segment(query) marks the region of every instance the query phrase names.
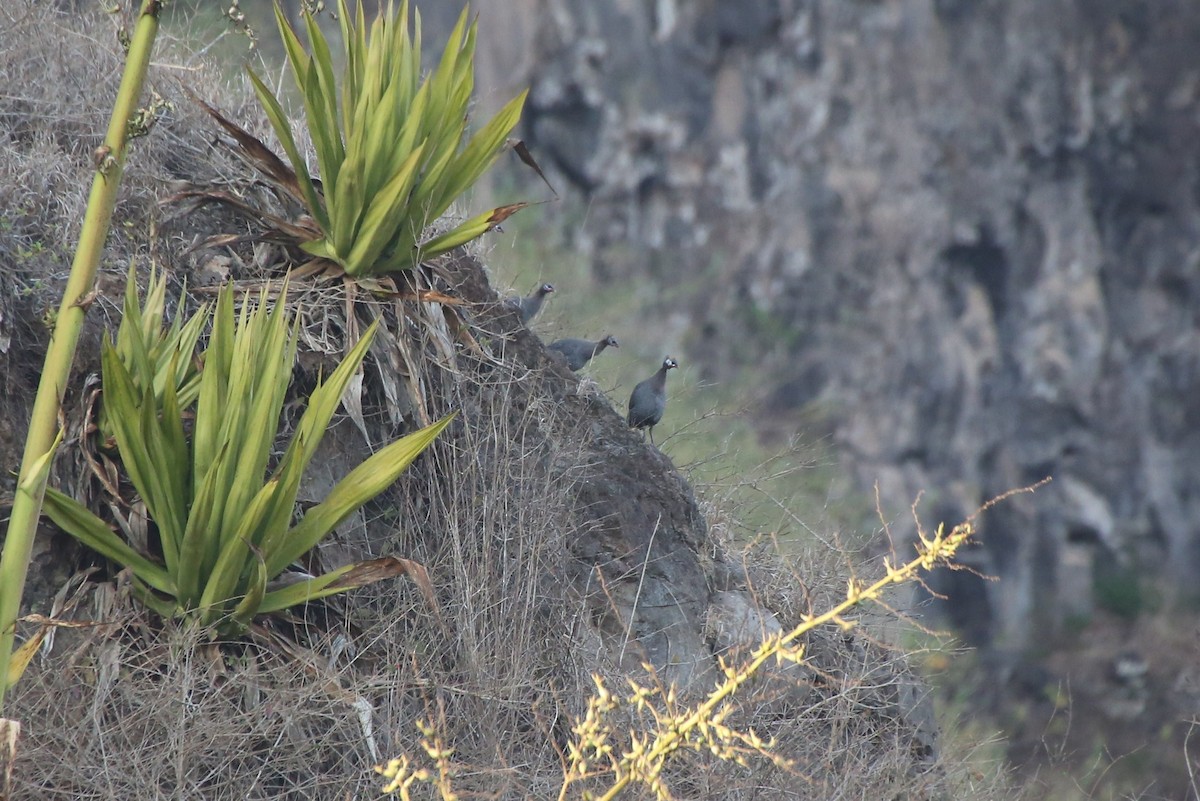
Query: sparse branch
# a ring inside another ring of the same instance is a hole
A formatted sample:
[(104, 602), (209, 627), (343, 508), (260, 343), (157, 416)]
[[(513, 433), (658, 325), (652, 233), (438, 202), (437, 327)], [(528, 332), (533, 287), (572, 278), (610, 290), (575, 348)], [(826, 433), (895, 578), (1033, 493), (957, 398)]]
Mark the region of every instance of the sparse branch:
[[(844, 617), (848, 612), (865, 601), (876, 600), (887, 587), (912, 581), (922, 571), (951, 560), (959, 549), (975, 532), (973, 521), (964, 521), (947, 533), (941, 525), (931, 537), (920, 531), (916, 558), (898, 567), (885, 560), (886, 574), (874, 583), (864, 586), (853, 579), (849, 581), (845, 600), (820, 615), (804, 617), (801, 623), (785, 634), (767, 638), (755, 651), (745, 665), (735, 668), (722, 664), (725, 679), (704, 701), (692, 710), (675, 715), (656, 716), (658, 725), (648, 745), (631, 738), (631, 747), (618, 757), (610, 757), (610, 766), (616, 779), (607, 791), (596, 797), (602, 801), (612, 801), (634, 782), (645, 783), (661, 797), (667, 797), (661, 782), (661, 773), (667, 758), (674, 752), (695, 742), (716, 754), (728, 753), (731, 742), (736, 741), (770, 758), (770, 743), (761, 741), (751, 732), (735, 732), (721, 724), (729, 711), (722, 706), (771, 659), (800, 663), (804, 662), (804, 646), (795, 644), (805, 634), (824, 625), (835, 624), (847, 630), (855, 624)], [(575, 730), (581, 739), (593, 743), (603, 728), (592, 726), (593, 710), (589, 705), (589, 716)], [(646, 691), (634, 684), (634, 692), (628, 700), (630, 705), (642, 707), (646, 704)], [(561, 799), (570, 783), (586, 776), (586, 770), (576, 772), (574, 763), (564, 782)], [(611, 701), (595, 710), (595, 717), (601, 720)], [(580, 758), (585, 749), (572, 748), (573, 761)], [(597, 680), (600, 695), (608, 693)]]

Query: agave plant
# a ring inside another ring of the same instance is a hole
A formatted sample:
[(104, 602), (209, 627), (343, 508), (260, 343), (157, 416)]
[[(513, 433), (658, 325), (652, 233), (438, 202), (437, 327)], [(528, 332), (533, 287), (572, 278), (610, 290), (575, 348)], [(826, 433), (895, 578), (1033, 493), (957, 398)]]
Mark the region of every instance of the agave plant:
[(276, 17), (291, 70), (301, 97), (320, 172), (320, 184), (313, 180), (280, 101), (253, 72), (249, 76), (294, 170), (298, 192), (322, 235), (301, 245), (307, 252), (337, 263), (351, 276), (379, 275), (411, 268), (418, 260), (447, 252), (485, 233), (526, 203), (492, 209), (422, 242), (425, 230), (492, 165), (519, 119), (527, 90), (515, 97), (464, 143), (474, 80), (474, 57), (477, 22), (468, 23), (468, 8), (464, 8), (434, 71), (421, 79), (421, 20), (418, 12), (410, 35), (408, 1), (402, 1), (398, 17), (390, 1), (374, 20), (369, 36), (361, 0), (352, 13), (345, 0), (338, 0), (344, 64), (339, 92), (330, 45), (310, 12), (303, 15), (310, 50), (306, 50), (277, 3)]
[[(161, 407), (168, 383), (173, 385), (180, 406), (187, 408), (197, 399), (200, 382), (200, 372), (192, 356), (208, 318), (206, 304), (184, 324), (182, 296), (170, 329), (165, 329), (163, 324), (167, 283), (165, 276), (151, 272), (144, 305), (139, 303), (134, 269), (131, 265), (127, 280), (122, 321), (118, 329), (116, 353), (127, 368), (139, 395), (148, 387), (152, 387), (157, 406)], [(106, 440), (113, 435), (113, 427), (108, 414), (108, 407), (101, 407), (99, 427)]]
[[(265, 289), (255, 305), (247, 295), (235, 320), (233, 290), (227, 286), (218, 298), (209, 345), (204, 353), (194, 411), (184, 403), (174, 381), (164, 381), (160, 400), (152, 382), (133, 378), (144, 366), (138, 359), (129, 368), (107, 337), (102, 347), (102, 395), (122, 462), (157, 531), (157, 547), (129, 543), (86, 507), (60, 492), (47, 489), (45, 511), (56, 524), (88, 546), (131, 570), (133, 589), (140, 599), (163, 616), (187, 616), (231, 634), (243, 630), (254, 615), (281, 609), (406, 572), (427, 586), (423, 570), (417, 563), (393, 558), (354, 564), (270, 590), (267, 585), (359, 507), (388, 487), (439, 433), (452, 416), (383, 447), (336, 484), (325, 499), (292, 524), (301, 479), (344, 392), (369, 347), (376, 328), (373, 324), (341, 363), (315, 389), (285, 453), (267, 474), (295, 354), (298, 328), (279, 301), (269, 311)], [(178, 360), (191, 356), (177, 352), (167, 372), (178, 374)], [(146, 320), (146, 314), (125, 316), (123, 326)], [(185, 418), (194, 416), (189, 437)]]

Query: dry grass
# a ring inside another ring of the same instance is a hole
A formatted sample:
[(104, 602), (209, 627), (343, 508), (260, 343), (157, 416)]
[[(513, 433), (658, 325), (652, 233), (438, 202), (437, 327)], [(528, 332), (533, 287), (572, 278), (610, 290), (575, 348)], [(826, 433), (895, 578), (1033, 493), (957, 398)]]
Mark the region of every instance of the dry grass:
[[(595, 596), (583, 582), (594, 567), (574, 555), (604, 510), (583, 506), (597, 451), (589, 447), (617, 417), (594, 388), (583, 387), (584, 402), (564, 403), (563, 380), (541, 369), (537, 342), (506, 328), (502, 315), (486, 305), (471, 308), (475, 338), (502, 359), (445, 343), (445, 331), (392, 319), (401, 347), (422, 370), (407, 383), (419, 389), (432, 415), (460, 408), (459, 420), (390, 492), (318, 550), (314, 560), (340, 564), (348, 554), (395, 552), (429, 567), (439, 604), (431, 610), (415, 587), (403, 580), (312, 605), (302, 616), (270, 622), (245, 641), (220, 644), (145, 616), (106, 580), (89, 585), (89, 604), (74, 615), (101, 625), (59, 633), (53, 653), (38, 659), (12, 694), (5, 712), (26, 722), (16, 777), (17, 798), (335, 799), (376, 797), (381, 784), (371, 766), (398, 753), (418, 753), (417, 719), (430, 720), (453, 752), (454, 785), (465, 797), (555, 799), (563, 770), (559, 753), (591, 690), (592, 671), (619, 682), (612, 640), (598, 630)], [(0, 99), (0, 214), (0, 277), (5, 317), (0, 323), (24, 349), (39, 350), (35, 312), (66, 274), (68, 251), (81, 216), (91, 151), (105, 123), (121, 60), (105, 18), (74, 19), (27, 0), (0, 9), (0, 76), (9, 88)], [(744, 767), (692, 754), (672, 763), (668, 782), (679, 798), (998, 798), (996, 786), (965, 790), (954, 765), (916, 756), (904, 696), (914, 690), (902, 654), (861, 636), (829, 632), (811, 638), (811, 667), (765, 678), (742, 697), (742, 722), (777, 740), (779, 752), (799, 765), (793, 773), (755, 761)], [(133, 261), (157, 256), (194, 286), (216, 258), (213, 251), (187, 252), (195, 237), (230, 230), (238, 221), (211, 211), (187, 215), (152, 230), (171, 180), (224, 181), (239, 168), (208, 145), (211, 128), (183, 97), (173, 71), (159, 70), (156, 87), (176, 107), (150, 137), (135, 143), (106, 271), (119, 279)], [(841, 554), (786, 561), (772, 548), (756, 547), (744, 555), (743, 574), (752, 594), (787, 625), (841, 593), (850, 563)], [(396, 433), (396, 409), (383, 382), (367, 380), (361, 418), (373, 442)], [(342, 299), (332, 296), (309, 310), (309, 342), (319, 353), (345, 333), (342, 325), (324, 315)], [(348, 419), (329, 433), (334, 469), (369, 447)], [(234, 276), (249, 274), (272, 254), (248, 244), (217, 253)], [(743, 561), (733, 544), (713, 535), (704, 544), (706, 563)], [(5, 391), (25, 392), (35, 367), (26, 362)], [(116, 312), (102, 301), (91, 316), (97, 328)], [(225, 91), (212, 82), (201, 93), (216, 99)], [(208, 73), (187, 74), (193, 87)]]
[[(99, 609), (92, 619), (121, 622), (93, 629), (87, 642), (69, 647), (62, 635), (55, 656), (41, 664), (13, 693), (10, 712), (28, 724), (18, 769), (18, 791), (29, 797), (182, 798), (338, 798), (371, 794), (380, 786), (370, 766), (398, 751), (415, 747), (415, 719), (433, 715), (457, 750), (463, 786), (518, 797), (549, 794), (560, 769), (553, 742), (586, 694), (588, 679), (578, 622), (579, 601), (564, 580), (565, 541), (573, 524), (570, 480), (548, 480), (544, 463), (529, 453), (570, 462), (570, 455), (536, 434), (553, 407), (530, 378), (519, 383), (512, 367), (489, 365), (486, 373), (457, 381), (458, 397), (445, 400), (463, 408), (463, 423), (427, 453), (367, 522), (372, 542), (342, 538), (335, 546), (352, 549), (379, 546), (383, 535), (398, 552), (430, 566), (442, 615), (433, 614), (412, 586), (402, 583), (367, 589), (309, 610), (303, 619), (261, 630), (249, 643), (214, 644), (127, 610)], [(359, 708), (369, 709), (370, 729), (359, 720)], [(332, 435), (359, 436), (347, 424)]]

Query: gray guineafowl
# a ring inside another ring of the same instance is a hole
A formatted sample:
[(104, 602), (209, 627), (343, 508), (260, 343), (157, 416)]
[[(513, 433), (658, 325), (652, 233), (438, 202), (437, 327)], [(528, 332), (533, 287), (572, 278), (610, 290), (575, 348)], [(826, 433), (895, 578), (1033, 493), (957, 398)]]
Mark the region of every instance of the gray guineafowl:
[(528, 324), (540, 311), (547, 296), (556, 290), (551, 283), (544, 283), (530, 295), (510, 300), (511, 304), (517, 308), (522, 322)]
[(669, 370), (678, 367), (677, 361), (668, 356), (654, 375), (638, 383), (632, 392), (629, 403), (628, 424), (636, 429), (649, 428), (650, 442), (654, 443), (652, 432), (653, 428), (662, 418), (666, 405), (666, 377)]
[(613, 336), (609, 335), (602, 339), (595, 341), (574, 338), (560, 339), (550, 344), (548, 348), (563, 355), (570, 370), (576, 372), (583, 368), (590, 360), (608, 347), (620, 347), (618, 342)]

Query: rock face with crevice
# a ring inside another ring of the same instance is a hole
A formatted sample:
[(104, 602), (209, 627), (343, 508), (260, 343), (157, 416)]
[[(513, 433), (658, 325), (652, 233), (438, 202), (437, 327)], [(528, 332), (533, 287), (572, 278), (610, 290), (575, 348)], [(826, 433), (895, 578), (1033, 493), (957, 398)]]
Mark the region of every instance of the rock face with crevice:
[(1193, 592), (1200, 563), (1200, 332), (1198, 137), (1200, 7), (1184, 0), (1137, 2), (903, 0), (889, 3), (771, 0), (635, 3), (580, 0), (479, 2), (484, 26), (504, 33), (483, 43), (488, 86), (533, 85), (522, 134), (536, 153), (587, 206), (587, 225), (572, 228), (572, 246), (588, 252), (598, 273), (616, 280), (674, 286), (672, 311), (689, 315), (689, 361), (719, 381), (740, 378), (738, 364), (755, 363), (768, 392), (761, 419), (764, 433), (796, 428), (816, 412), (864, 489), (876, 484), (902, 535), (908, 505), (920, 490), (934, 491), (927, 518), (956, 521), (999, 493), (1052, 475), (1054, 483), (988, 514), (976, 565), (998, 584), (956, 574), (934, 582), (954, 595), (953, 614), (972, 640), (1019, 646), (1092, 605), (1093, 572), (1117, 576), (1130, 565), (1156, 573), (1183, 592)]

